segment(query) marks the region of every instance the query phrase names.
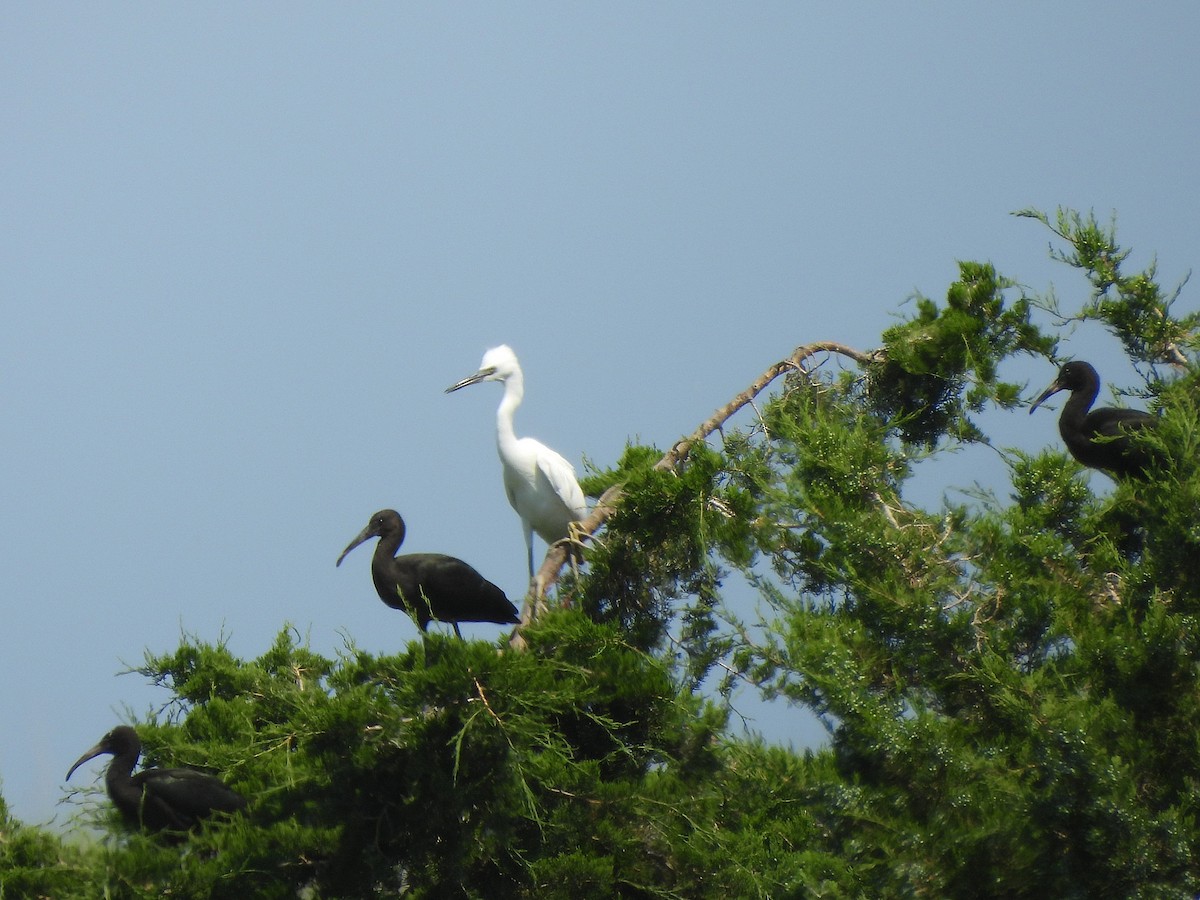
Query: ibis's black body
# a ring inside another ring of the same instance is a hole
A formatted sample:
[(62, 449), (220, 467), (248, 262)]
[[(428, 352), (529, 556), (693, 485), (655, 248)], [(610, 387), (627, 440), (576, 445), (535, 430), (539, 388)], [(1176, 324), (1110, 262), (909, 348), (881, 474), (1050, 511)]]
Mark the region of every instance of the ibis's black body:
[(214, 776), (186, 768), (148, 768), (135, 775), (131, 774), (140, 754), (141, 742), (135, 730), (128, 726), (117, 726), (75, 762), (67, 774), (67, 780), (83, 762), (105, 753), (114, 755), (105, 774), (106, 793), (130, 825), (154, 831), (187, 831), (215, 812), (234, 813), (246, 807), (246, 800)]
[(504, 624), (520, 622), (517, 611), (501, 589), (481, 576), (474, 568), (460, 559), (442, 554), (426, 553), (396, 555), (405, 537), (405, 522), (395, 510), (386, 509), (374, 514), (365, 528), (345, 549), (337, 561), (338, 566), (351, 550), (372, 537), (379, 537), (371, 563), (373, 582), (380, 598), (387, 606), (409, 612), (424, 633), (431, 620), (451, 623), (460, 638), (459, 622), (489, 622)]
[(1156, 418), (1145, 411), (1107, 407), (1090, 409), (1099, 392), (1100, 380), (1095, 368), (1083, 361), (1071, 361), (1062, 366), (1055, 381), (1037, 398), (1030, 409), (1030, 413), (1049, 397), (1063, 389), (1072, 392), (1063, 408), (1059, 420), (1060, 433), (1071, 455), (1083, 465), (1103, 470), (1117, 477), (1144, 477), (1151, 461), (1147, 448), (1130, 439), (1130, 435), (1155, 424)]

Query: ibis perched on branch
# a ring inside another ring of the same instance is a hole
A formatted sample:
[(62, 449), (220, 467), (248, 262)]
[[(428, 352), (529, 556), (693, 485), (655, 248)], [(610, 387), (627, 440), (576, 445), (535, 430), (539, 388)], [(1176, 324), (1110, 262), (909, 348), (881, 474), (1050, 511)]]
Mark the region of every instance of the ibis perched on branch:
[(1144, 477), (1150, 462), (1150, 452), (1130, 436), (1155, 425), (1157, 419), (1145, 411), (1108, 407), (1090, 409), (1099, 392), (1100, 380), (1094, 367), (1084, 361), (1069, 361), (1062, 366), (1056, 378), (1034, 402), (1030, 409), (1030, 413), (1051, 396), (1063, 390), (1071, 391), (1059, 417), (1060, 433), (1071, 455), (1084, 466), (1104, 470), (1116, 477)]
[(107, 793), (115, 806), (130, 825), (154, 831), (187, 831), (215, 812), (234, 813), (246, 807), (246, 800), (216, 777), (188, 768), (147, 768), (135, 775), (131, 774), (141, 753), (141, 740), (133, 727), (122, 725), (113, 729), (75, 762), (67, 773), (66, 780), (84, 763), (102, 754), (113, 755), (105, 775)]
[(447, 394), (483, 381), (498, 381), (504, 383), (504, 393), (497, 411), (497, 447), (502, 466), (505, 491), (510, 504), (521, 519), (527, 551), (527, 560), (530, 579), (534, 577), (532, 534), (536, 532), (548, 545), (573, 538), (572, 525), (588, 516), (586, 501), (572, 465), (564, 457), (535, 439), (515, 436), (513, 421), (515, 412), (523, 398), (523, 374), (516, 355), (506, 344), (486, 351), (477, 372), (446, 389)]
[(405, 524), (399, 513), (390, 508), (374, 513), (366, 526), (342, 552), (337, 561), (338, 567), (351, 550), (373, 537), (378, 538), (371, 565), (372, 578), (379, 597), (387, 606), (409, 612), (423, 633), (431, 620), (451, 623), (457, 636), (462, 637), (458, 623), (466, 621), (505, 624), (519, 622), (517, 610), (499, 587), (484, 578), (471, 566), (458, 558), (434, 553), (396, 555), (405, 537)]

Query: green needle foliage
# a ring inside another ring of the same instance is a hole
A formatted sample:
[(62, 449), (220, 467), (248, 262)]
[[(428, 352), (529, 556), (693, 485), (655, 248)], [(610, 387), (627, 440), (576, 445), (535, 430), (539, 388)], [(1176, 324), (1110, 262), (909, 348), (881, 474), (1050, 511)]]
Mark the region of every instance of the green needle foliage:
[[(589, 479), (589, 493), (620, 483), (624, 495), (570, 590), (571, 607), (551, 610), (525, 629), (525, 650), (430, 635), (393, 655), (373, 656), (348, 645), (334, 660), (310, 652), (287, 627), (258, 659), (239, 660), (223, 646), (188, 636), (172, 654), (149, 654), (140, 672), (170, 695), (162, 712), (137, 725), (146, 745), (144, 764), (209, 766), (251, 800), (246, 814), (211, 820), (181, 844), (127, 830), (102, 794), (83, 792), (81, 814), (103, 837), (71, 844), (0, 815), (0, 897), (468, 897), (491, 898), (966, 897), (1194, 897), (1200, 890), (1200, 437), (1199, 376), (1190, 363), (1196, 316), (1175, 317), (1151, 270), (1127, 277), (1114, 231), (1066, 210), (1055, 217), (1025, 211), (1055, 232), (1054, 256), (1085, 273), (1093, 294), (1076, 319), (1103, 321), (1142, 368), (1159, 425), (1144, 437), (1159, 463), (1147, 479), (1117, 484), (1072, 462), (1047, 419), (1045, 451), (1032, 455), (999, 448), (1011, 487), (1006, 497), (920, 508), (907, 492), (926, 460), (969, 442), (989, 443), (978, 413), (1020, 408), (1019, 388), (1000, 376), (1011, 357), (1034, 353), (1053, 371), (1056, 333), (1033, 320), (1054, 301), (1026, 295), (987, 264), (963, 263), (942, 304), (922, 297), (859, 368), (794, 371), (743, 427), (725, 426), (720, 445), (694, 445), (680, 466), (664, 472), (656, 448), (631, 446), (616, 468)], [(728, 726), (745, 692), (756, 691), (780, 718), (811, 712), (828, 728), (827, 742), (807, 750), (772, 746)]]
[(968, 415), (992, 404), (1007, 409), (1018, 405), (1018, 386), (998, 380), (998, 363), (1017, 352), (1049, 354), (1055, 343), (1030, 323), (1031, 302), (1024, 297), (1007, 303), (1004, 293), (1016, 284), (998, 275), (990, 264), (960, 263), (960, 278), (948, 291), (944, 307), (925, 297), (916, 297), (917, 316), (884, 332), (884, 349), (868, 369), (867, 390), (870, 405), (891, 423), (905, 443), (931, 447), (947, 435), (966, 441), (981, 441), (986, 438)]
[(69, 896), (76, 890), (80, 882), (91, 876), (90, 861), (72, 847), (64, 845), (57, 837), (43, 830), (25, 826), (11, 817), (6, 803), (0, 798), (0, 898), (23, 898)]

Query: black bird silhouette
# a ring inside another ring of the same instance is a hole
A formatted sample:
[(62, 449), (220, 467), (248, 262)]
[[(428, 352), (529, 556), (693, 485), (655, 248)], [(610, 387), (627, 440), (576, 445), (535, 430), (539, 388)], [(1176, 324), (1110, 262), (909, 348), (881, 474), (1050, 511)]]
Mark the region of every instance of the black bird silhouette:
[(80, 765), (101, 754), (113, 754), (105, 775), (107, 794), (130, 825), (156, 831), (187, 831), (214, 812), (236, 812), (246, 807), (246, 800), (215, 777), (187, 768), (147, 768), (135, 775), (130, 775), (141, 752), (141, 741), (134, 728), (123, 725), (113, 729), (74, 763), (67, 774), (66, 781)]
[(442, 554), (426, 553), (395, 555), (403, 542), (406, 531), (403, 519), (396, 510), (386, 509), (374, 514), (364, 529), (343, 551), (336, 562), (338, 566), (350, 551), (372, 537), (379, 538), (372, 560), (371, 571), (376, 590), (381, 600), (390, 607), (403, 610), (412, 615), (423, 633), (431, 620), (449, 622), (458, 636), (462, 637), (457, 623), (467, 621), (506, 624), (519, 622), (517, 611), (501, 589), (485, 579), (472, 567), (460, 559)]
[(1109, 407), (1089, 411), (1099, 392), (1100, 380), (1094, 367), (1084, 361), (1070, 361), (1062, 366), (1055, 380), (1034, 402), (1030, 409), (1031, 414), (1042, 402), (1059, 391), (1069, 390), (1072, 394), (1063, 407), (1059, 420), (1060, 433), (1071, 455), (1083, 465), (1104, 470), (1117, 477), (1144, 477), (1152, 458), (1147, 448), (1130, 439), (1130, 435), (1156, 424), (1156, 417), (1144, 411)]

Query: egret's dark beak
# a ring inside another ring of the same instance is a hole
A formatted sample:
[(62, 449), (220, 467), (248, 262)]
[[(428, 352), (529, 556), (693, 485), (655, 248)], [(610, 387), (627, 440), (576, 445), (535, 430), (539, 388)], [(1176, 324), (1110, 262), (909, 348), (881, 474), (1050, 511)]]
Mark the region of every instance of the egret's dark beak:
[(103, 741), (85, 752), (71, 767), (66, 775), (64, 780), (69, 780), (74, 771), (83, 764), (98, 756), (111, 751)]
[(1031, 414), (1046, 400), (1053, 395), (1064, 389), (1064, 387), (1060, 382), (1060, 380), (1056, 378), (1034, 402), (1030, 408), (1029, 413)]
[(371, 524), (368, 524), (350, 543), (342, 552), (338, 558), (335, 566), (339, 566), (343, 559), (355, 548), (372, 537), (376, 537), (378, 533)]
[(480, 370), (468, 377), (447, 388), (444, 393), (453, 392), (465, 387), (484, 380), (495, 373), (495, 367), (489, 367)]

